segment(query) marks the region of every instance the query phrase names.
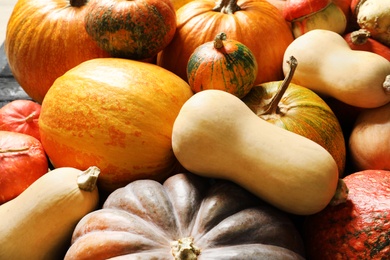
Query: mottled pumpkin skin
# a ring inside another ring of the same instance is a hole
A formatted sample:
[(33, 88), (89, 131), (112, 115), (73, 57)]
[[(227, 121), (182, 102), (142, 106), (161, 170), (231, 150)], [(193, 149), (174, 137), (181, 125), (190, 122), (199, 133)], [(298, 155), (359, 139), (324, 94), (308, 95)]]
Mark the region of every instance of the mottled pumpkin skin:
[(263, 119), (273, 124), (290, 131), (306, 137), (311, 140), (319, 144), (327, 150), (334, 158), (338, 166), (340, 176), (344, 174), (346, 159), (346, 145), (342, 129), (338, 119), (326, 102), (314, 92), (291, 82), (279, 103), (278, 108), (275, 113), (267, 114), (262, 114), (267, 104), (275, 95), (283, 81), (276, 82), (270, 82), (254, 86), (250, 92), (242, 100), (257, 114)]
[[(220, 11), (213, 11), (213, 8), (221, 1), (207, 0), (197, 1), (196, 0), (188, 3), (177, 11), (177, 27), (175, 35), (169, 45), (157, 55), (157, 64), (175, 73), (185, 80), (187, 80), (186, 66), (189, 58), (194, 51), (198, 46), (214, 39), (215, 35), (221, 32), (225, 32), (229, 39), (236, 40), (247, 46), (253, 53), (256, 58), (258, 65), (258, 72), (255, 83), (257, 84), (275, 80), (280, 80), (284, 78), (281, 68), (283, 61), (283, 55), (287, 47), (294, 40), (290, 27), (281, 15), (279, 10), (274, 6), (268, 2), (263, 0), (238, 0), (237, 4), (241, 9), (230, 14)], [(223, 1), (227, 3), (230, 1)]]
[(337, 206), (329, 206), (317, 214), (307, 217), (305, 224), (305, 241), (308, 257), (308, 259), (319, 260), (350, 259), (388, 259), (390, 254), (390, 184), (390, 171), (369, 170), (352, 173), (343, 179), (349, 189), (348, 200), (344, 203)]
[(190, 57), (187, 66), (187, 74), (188, 82), (194, 93), (207, 89), (217, 89), (226, 91), (240, 98), (244, 97), (252, 88), (258, 72), (258, 67), (256, 59), (250, 49), (238, 41), (228, 39), (222, 40), (223, 46), (220, 48), (214, 48), (215, 41), (208, 42), (198, 47)]
[(146, 178), (161, 180), (165, 179), (177, 164), (172, 150), (171, 137), (173, 124), (182, 105), (193, 94), (188, 84), (176, 75), (156, 65), (132, 60), (117, 58), (103, 58), (86, 61), (69, 71), (57, 79), (47, 94), (42, 105), (39, 123), (42, 143), (54, 167), (69, 166), (80, 169), (85, 169), (94, 164), (101, 169), (98, 185), (104, 191), (110, 191), (123, 186), (135, 179)]
[(77, 225), (74, 231), (71, 245), (64, 260), (106, 259), (118, 256), (126, 257), (130, 259), (173, 259), (171, 251), (171, 243), (187, 237), (192, 237), (194, 246), (201, 249), (197, 259), (303, 259), (302, 239), (291, 221), (285, 213), (264, 203), (237, 185), (224, 181), (213, 183), (207, 179), (188, 173), (186, 174), (177, 174), (167, 179), (163, 184), (150, 180), (141, 180), (135, 181), (126, 186), (111, 193), (104, 203), (102, 208), (85, 216)]
[(113, 57), (117, 57), (141, 60), (154, 57), (160, 51), (167, 46), (173, 37), (176, 30), (176, 13), (171, 0), (90, 0), (88, 6), (88, 13), (85, 18), (85, 28), (88, 33), (98, 44), (103, 49), (110, 53)]
[(5, 52), (9, 65), (14, 77), (27, 94), (36, 101), (41, 103), (46, 93), (56, 78), (60, 76), (70, 69), (84, 61), (95, 58), (106, 57), (110, 55), (101, 49), (89, 36), (85, 30), (84, 19), (86, 12), (86, 3), (83, 3), (79, 6), (71, 6), (69, 0), (19, 0), (16, 4), (8, 22), (5, 43)]

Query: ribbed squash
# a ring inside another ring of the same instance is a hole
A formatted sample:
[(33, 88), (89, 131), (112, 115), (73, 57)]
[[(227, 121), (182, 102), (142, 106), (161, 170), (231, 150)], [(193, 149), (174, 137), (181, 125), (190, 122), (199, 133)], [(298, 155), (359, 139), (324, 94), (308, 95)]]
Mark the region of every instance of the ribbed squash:
[(235, 95), (240, 98), (244, 97), (252, 88), (258, 72), (258, 67), (256, 59), (250, 49), (241, 43), (232, 39), (228, 39), (226, 34), (222, 32), (217, 34), (214, 40), (203, 44), (196, 49), (189, 59), (187, 66), (187, 74), (188, 82), (191, 88), (195, 93), (207, 89), (218, 89), (223, 90)]
[(204, 179), (191, 174), (176, 174), (162, 184), (151, 180), (141, 180), (135, 181), (111, 193), (104, 203), (103, 208), (86, 215), (75, 228), (72, 239), (72, 244), (66, 254), (65, 260), (87, 260), (123, 258), (130, 259), (159, 259), (163, 260), (182, 259), (288, 259), (303, 260), (302, 240), (291, 220), (286, 213), (278, 210), (261, 201), (239, 186), (229, 182), (220, 181), (214, 182), (208, 179)]

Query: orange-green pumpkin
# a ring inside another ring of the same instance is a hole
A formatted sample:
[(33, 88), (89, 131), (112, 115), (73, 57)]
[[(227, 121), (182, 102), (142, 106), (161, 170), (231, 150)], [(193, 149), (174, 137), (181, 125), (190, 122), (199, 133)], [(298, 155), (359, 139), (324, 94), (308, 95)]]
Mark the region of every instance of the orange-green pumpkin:
[(276, 81), (268, 82), (254, 86), (248, 94), (242, 99), (251, 109), (255, 113), (261, 118), (273, 124), (285, 129), (303, 136), (317, 143), (326, 149), (333, 157), (337, 164), (340, 176), (343, 176), (346, 162), (346, 145), (342, 129), (338, 119), (326, 102), (315, 93), (308, 89), (296, 84), (290, 83), (294, 73), (295, 69), (299, 62), (293, 56), (289, 61), (291, 68), (290, 72), (286, 77), (284, 81)]
[(90, 0), (88, 6), (88, 12), (85, 18), (85, 27), (87, 32), (98, 44), (103, 49), (115, 57), (127, 58), (141, 60), (154, 57), (160, 51), (167, 46), (172, 39), (176, 29), (176, 13), (173, 4), (170, 0)]
[(101, 169), (99, 184), (100, 188), (105, 191), (111, 191), (136, 179), (147, 178), (158, 180), (162, 180), (168, 176), (176, 166), (176, 160), (173, 154), (171, 144), (171, 136), (173, 123), (183, 103), (193, 94), (188, 84), (176, 75), (156, 65), (132, 60), (117, 58), (101, 58), (87, 61), (77, 66), (57, 79), (48, 92), (42, 104), (39, 122), (42, 143), (54, 167), (70, 166), (80, 169), (85, 169), (90, 165), (95, 165)]
[(256, 79), (255, 84), (275, 80), (279, 80), (283, 79), (282, 67), (283, 55), (287, 47), (293, 40), (293, 36), (290, 28), (288, 24), (283, 18), (280, 11), (273, 5), (267, 1), (263, 0), (196, 0), (190, 2), (183, 6), (176, 12), (177, 18), (177, 26), (175, 35), (170, 43), (163, 51), (158, 54), (157, 60), (157, 64), (173, 72), (187, 81), (186, 66), (189, 58), (197, 47), (206, 42), (214, 40), (216, 34), (223, 32), (231, 39), (238, 41), (245, 45), (253, 52), (258, 64), (258, 73)]
[(187, 72), (188, 82), (194, 93), (208, 89), (217, 89), (226, 91), (240, 98), (244, 97), (252, 88), (258, 72), (258, 67), (256, 59), (250, 49), (240, 42), (228, 38), (226, 34), (222, 32), (217, 34), (214, 40), (203, 44), (198, 47), (190, 57), (187, 66)]
[(46, 93), (56, 78), (60, 76), (68, 70), (84, 61), (95, 58), (102, 57), (107, 57), (110, 55), (97, 46), (97, 45), (87, 34), (84, 27), (84, 17), (86, 13), (87, 0), (18, 0), (15, 6), (8, 22), (5, 43), (5, 53), (11, 70), (16, 80), (29, 96), (37, 102), (41, 103)]

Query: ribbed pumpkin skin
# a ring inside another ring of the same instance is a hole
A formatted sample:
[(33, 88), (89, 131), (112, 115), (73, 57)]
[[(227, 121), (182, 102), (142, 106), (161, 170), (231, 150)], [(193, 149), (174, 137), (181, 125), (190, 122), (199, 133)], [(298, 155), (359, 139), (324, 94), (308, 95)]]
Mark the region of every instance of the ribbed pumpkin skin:
[(183, 103), (193, 94), (187, 83), (172, 73), (156, 65), (137, 61), (117, 58), (103, 58), (88, 61), (83, 63), (66, 73), (55, 81), (43, 102), (39, 122), (42, 143), (50, 159), (55, 167), (71, 166), (80, 169), (85, 169), (90, 165), (96, 165), (102, 170), (99, 179), (99, 185), (102, 190), (111, 191), (126, 184), (134, 179), (147, 178), (161, 180), (167, 177), (175, 166), (176, 160), (173, 154), (171, 144), (171, 136), (173, 123)]
[[(103, 208), (85, 216), (77, 225), (74, 231), (71, 245), (64, 259), (67, 260), (108, 259), (116, 256), (129, 259), (159, 259), (163, 260), (184, 259), (288, 259), (303, 260), (303, 250), (301, 237), (286, 214), (264, 203), (237, 185), (227, 182), (220, 182), (210, 185), (210, 181), (191, 174), (176, 174), (162, 184), (149, 180), (139, 180), (113, 192), (104, 203)], [(171, 243), (189, 237), (193, 237), (193, 245), (201, 250), (197, 258), (173, 257)]]
[(258, 65), (258, 73), (254, 84), (283, 79), (283, 74), (281, 70), (284, 52), (287, 47), (293, 40), (293, 36), (289, 26), (282, 16), (277, 8), (268, 2), (263, 0), (238, 0), (237, 5), (242, 9), (231, 14), (212, 10), (219, 1), (207, 0), (202, 1), (193, 1), (188, 3), (177, 11), (177, 27), (175, 35), (171, 42), (163, 51), (158, 54), (157, 60), (157, 64), (173, 72), (187, 81), (186, 66), (189, 58), (196, 48), (202, 44), (213, 40), (216, 34), (220, 32), (225, 32), (228, 38), (238, 41), (247, 46), (253, 53), (256, 58)]
[(340, 176), (342, 176), (344, 171), (346, 160), (346, 146), (342, 130), (338, 120), (336, 116), (326, 102), (311, 90), (292, 83), (290, 83), (279, 104), (279, 107), (275, 114), (267, 114), (261, 115), (268, 101), (275, 95), (279, 88), (281, 81), (277, 82), (270, 82), (254, 86), (250, 92), (242, 100), (260, 117), (273, 124), (306, 137), (311, 140), (319, 144), (327, 150), (334, 158), (338, 166)]
[(369, 170), (352, 173), (343, 179), (349, 189), (348, 199), (345, 203), (335, 206), (329, 206), (317, 214), (307, 217), (305, 224), (305, 231), (306, 249), (308, 253), (308, 260), (360, 259), (388, 259), (390, 254), (390, 239), (389, 235), (390, 227), (390, 171)]
[(188, 82), (194, 93), (207, 89), (217, 89), (226, 91), (240, 98), (244, 97), (250, 90), (255, 82), (258, 71), (258, 67), (256, 59), (250, 49), (241, 43), (237, 41), (230, 39), (221, 40), (223, 46), (216, 49), (215, 44), (216, 40), (203, 44), (196, 49), (189, 59), (187, 66), (187, 72)]
[(160, 51), (167, 46), (173, 37), (176, 29), (176, 13), (171, 0), (90, 0), (88, 7), (88, 13), (85, 18), (86, 32), (96, 41), (100, 47), (108, 52), (114, 57), (128, 58), (139, 60), (155, 57), (154, 56)]
[(70, 5), (68, 0), (19, 0), (16, 4), (9, 20), (7, 28), (5, 43), (5, 52), (9, 65), (14, 77), (29, 96), (36, 101), (41, 103), (46, 93), (56, 78), (60, 76), (68, 70), (84, 61), (95, 58), (102, 57), (108, 57), (109, 55), (97, 46), (97, 45), (87, 34), (84, 27), (85, 5), (79, 7)]

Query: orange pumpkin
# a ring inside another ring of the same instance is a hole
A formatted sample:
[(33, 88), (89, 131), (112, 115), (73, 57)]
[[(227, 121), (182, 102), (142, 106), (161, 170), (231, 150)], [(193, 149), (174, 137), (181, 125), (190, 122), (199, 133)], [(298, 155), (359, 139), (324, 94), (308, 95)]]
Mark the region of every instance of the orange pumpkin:
[(95, 165), (101, 169), (98, 184), (103, 191), (111, 191), (126, 184), (135, 179), (147, 178), (161, 180), (171, 173), (176, 166), (176, 162), (171, 145), (171, 138), (173, 123), (183, 103), (193, 94), (188, 84), (176, 75), (154, 64), (119, 58), (101, 58), (84, 62), (67, 72), (56, 80), (48, 92), (42, 104), (39, 122), (42, 143), (54, 167), (61, 167), (68, 166), (80, 169), (87, 169), (89, 165)]
[(5, 43), (5, 51), (9, 64), (11, 70), (16, 80), (29, 96), (37, 102), (41, 103), (46, 93), (56, 78), (60, 76), (71, 68), (86, 60), (99, 57), (108, 57), (109, 55), (98, 47), (96, 43), (89, 37), (84, 28), (84, 17), (86, 13), (86, 8), (87, 0), (19, 0), (16, 4), (8, 22)]
[(282, 16), (280, 11), (275, 6), (268, 2), (263, 0), (219, 0), (217, 3), (212, 0), (206, 0), (200, 1), (196, 0), (188, 3), (177, 10), (177, 26), (175, 35), (170, 44), (157, 56), (157, 64), (175, 73), (187, 81), (186, 66), (189, 58), (196, 48), (205, 42), (212, 41), (218, 32), (223, 32), (227, 34), (229, 38), (240, 42), (245, 45), (253, 52), (258, 64), (258, 72), (255, 83), (256, 84), (269, 81), (283, 79), (282, 67), (283, 57), (286, 48), (293, 40), (293, 36), (289, 26)]
[(188, 82), (192, 89), (195, 93), (207, 89), (217, 89), (226, 91), (240, 98), (244, 97), (251, 89), (256, 78), (258, 70), (256, 59), (250, 49), (238, 41), (227, 39), (227, 35), (223, 32), (216, 35), (213, 41), (207, 42), (198, 47), (190, 57), (187, 66), (187, 72)]

